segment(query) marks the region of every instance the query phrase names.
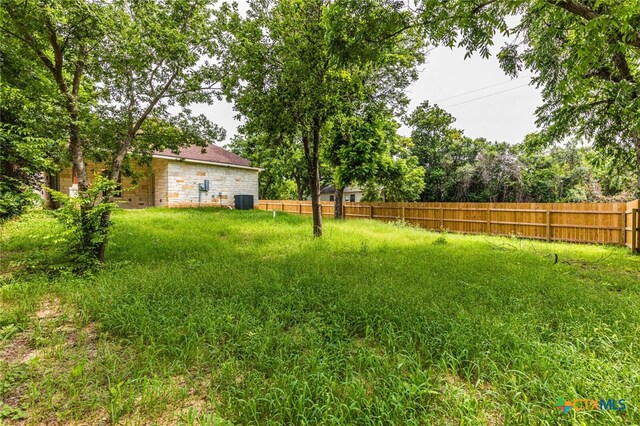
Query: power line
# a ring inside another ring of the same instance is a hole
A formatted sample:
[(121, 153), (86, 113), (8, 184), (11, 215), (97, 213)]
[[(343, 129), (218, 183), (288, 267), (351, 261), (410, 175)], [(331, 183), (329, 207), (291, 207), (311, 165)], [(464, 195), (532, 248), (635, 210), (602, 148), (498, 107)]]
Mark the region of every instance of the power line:
[(440, 99), (434, 102), (440, 102), (457, 98), (470, 94), (479, 92), (487, 89), (509, 84), (514, 81), (524, 78), (532, 77), (532, 75), (525, 76), (520, 76), (506, 82), (503, 82), (480, 88), (469, 91), (452, 96)]
[(479, 100), (494, 96), (511, 91), (525, 87), (529, 86), (529, 84), (528, 83), (523, 85), (508, 89), (483, 96), (475, 98), (459, 103), (443, 107), (445, 109), (451, 108), (457, 106), (462, 105)]

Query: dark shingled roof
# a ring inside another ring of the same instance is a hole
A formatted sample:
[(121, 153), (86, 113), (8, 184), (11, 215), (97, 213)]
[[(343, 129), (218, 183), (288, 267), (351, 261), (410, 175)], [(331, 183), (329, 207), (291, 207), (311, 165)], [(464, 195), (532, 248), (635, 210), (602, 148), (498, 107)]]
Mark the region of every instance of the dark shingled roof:
[(250, 161), (224, 149), (212, 144), (204, 147), (193, 145), (181, 149), (178, 154), (175, 153), (168, 149), (154, 152), (154, 155), (161, 155), (178, 159), (204, 161), (218, 163), (248, 167), (250, 167)]

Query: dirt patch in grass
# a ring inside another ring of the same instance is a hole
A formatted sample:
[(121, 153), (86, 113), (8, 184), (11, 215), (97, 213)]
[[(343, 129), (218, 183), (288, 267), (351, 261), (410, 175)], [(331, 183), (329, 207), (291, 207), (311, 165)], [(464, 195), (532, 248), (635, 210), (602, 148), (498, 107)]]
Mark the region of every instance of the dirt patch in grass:
[(202, 391), (207, 389), (208, 380), (200, 379), (193, 381), (182, 375), (168, 379), (168, 389), (186, 391), (187, 395), (168, 401), (164, 407), (158, 411), (154, 410), (150, 411), (145, 410), (143, 399), (139, 397), (133, 410), (119, 419), (117, 424), (151, 424), (164, 426), (184, 424), (198, 424), (197, 420), (205, 417), (214, 415), (214, 406), (210, 402), (209, 397)]
[[(2, 392), (0, 403), (2, 416), (0, 421), (16, 424), (26, 424), (26, 412), (22, 410), (24, 398), (28, 391), (28, 382), (33, 373), (31, 366), (27, 365), (36, 358), (43, 356), (45, 348), (34, 348), (34, 328), (43, 326), (45, 322), (52, 321), (59, 317), (62, 312), (59, 299), (46, 299), (33, 316), (30, 325), (25, 329), (6, 342), (0, 350), (0, 379)], [(17, 418), (16, 413), (21, 413)]]
[(497, 404), (495, 402), (495, 391), (490, 383), (483, 381), (479, 381), (472, 383), (460, 375), (449, 372), (444, 375), (443, 383), (440, 390), (443, 394), (448, 394), (457, 398), (477, 400), (481, 405), (481, 412), (487, 425), (494, 426), (500, 426), (504, 425), (504, 421), (503, 414), (494, 408)]
[[(104, 410), (84, 415), (81, 421), (70, 419), (60, 420), (54, 412), (37, 414), (26, 408), (26, 401), (32, 409), (35, 401), (28, 401), (29, 383), (41, 381), (53, 371), (55, 375), (62, 377), (69, 375), (74, 365), (68, 361), (74, 358), (74, 354), (86, 354), (86, 358), (90, 361), (97, 359), (99, 328), (96, 323), (89, 323), (80, 328), (72, 319), (62, 315), (66, 312), (59, 298), (46, 298), (41, 303), (25, 330), (18, 333), (0, 348), (0, 388), (3, 392), (0, 396), (0, 424), (19, 424), (35, 423), (53, 425), (84, 425), (107, 424), (110, 420), (108, 413)], [(26, 418), (13, 419), (15, 412), (21, 412)], [(59, 350), (64, 351), (65, 356), (59, 357)], [(59, 398), (66, 399), (63, 393)]]
[(486, 413), (486, 417), (487, 425), (492, 426), (500, 426), (504, 425), (504, 419), (502, 413), (496, 410), (493, 410)]
[[(0, 351), (0, 362), (11, 364), (18, 362), (23, 362), (33, 350), (30, 345), (31, 341), (30, 333), (24, 332), (20, 332), (17, 336), (10, 340), (6, 344)], [(0, 380), (2, 377), (2, 373), (0, 370)]]
[(445, 382), (449, 385), (460, 389), (467, 393), (473, 394), (477, 394), (477, 396), (481, 396), (493, 392), (493, 388), (489, 382), (479, 380), (474, 383), (469, 382), (469, 381), (460, 375), (449, 372), (445, 374)]
[(111, 423), (108, 413), (104, 410), (101, 409), (94, 412), (83, 415), (83, 420), (68, 420), (52, 423), (47, 423), (52, 426), (55, 425), (83, 426), (88, 426), (107, 425)]
[(99, 335), (99, 327), (97, 323), (94, 322), (84, 325), (79, 331), (76, 327), (70, 328), (61, 328), (58, 330), (66, 333), (66, 346), (71, 347), (76, 347), (79, 345), (83, 345), (93, 356), (89, 358), (95, 357), (97, 348), (97, 343)]
[(38, 320), (50, 320), (54, 319), (58, 317), (62, 314), (62, 308), (60, 300), (57, 298), (47, 298), (41, 303), (40, 307), (33, 317)]
[(25, 363), (36, 357), (41, 351), (33, 347), (32, 341), (33, 339), (33, 328), (37, 325), (43, 325), (43, 323), (57, 319), (62, 313), (61, 305), (59, 299), (47, 299), (42, 302), (40, 307), (33, 316), (32, 323), (26, 330), (19, 333), (7, 342), (0, 350), (0, 362), (5, 362), (9, 364), (20, 363)]
[(357, 337), (354, 339), (355, 345), (358, 349), (366, 349), (373, 354), (382, 357), (386, 355), (386, 349), (383, 345), (362, 337)]

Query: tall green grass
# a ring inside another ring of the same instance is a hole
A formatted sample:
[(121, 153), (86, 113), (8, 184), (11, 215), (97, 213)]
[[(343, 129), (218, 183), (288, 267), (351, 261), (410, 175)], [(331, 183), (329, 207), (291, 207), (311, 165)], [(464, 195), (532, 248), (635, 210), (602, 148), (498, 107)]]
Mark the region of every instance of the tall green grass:
[[(150, 423), (179, 401), (199, 400), (200, 411), (189, 411), (181, 420), (187, 423), (290, 424), (561, 424), (574, 421), (603, 424), (640, 423), (637, 404), (640, 399), (640, 337), (640, 262), (621, 248), (541, 243), (502, 238), (435, 234), (412, 228), (369, 221), (325, 222), (325, 237), (313, 240), (308, 218), (256, 211), (150, 209), (116, 213), (105, 269), (86, 278), (18, 278), (0, 289), (0, 300), (16, 308), (3, 321), (19, 323), (40, 294), (55, 293), (72, 308), (81, 325), (97, 321), (101, 334), (97, 357), (80, 356), (67, 369), (84, 362), (88, 366), (72, 381), (64, 371), (51, 374), (40, 395), (25, 397), (30, 406), (60, 412), (63, 419), (80, 419), (88, 413), (104, 409), (111, 421), (135, 420)], [(41, 216), (7, 225), (2, 249), (16, 259), (32, 250), (48, 253), (46, 243), (56, 231), (50, 220)], [(554, 406), (558, 398), (626, 399), (627, 411), (559, 412)], [(67, 397), (59, 405), (42, 395), (62, 393)]]

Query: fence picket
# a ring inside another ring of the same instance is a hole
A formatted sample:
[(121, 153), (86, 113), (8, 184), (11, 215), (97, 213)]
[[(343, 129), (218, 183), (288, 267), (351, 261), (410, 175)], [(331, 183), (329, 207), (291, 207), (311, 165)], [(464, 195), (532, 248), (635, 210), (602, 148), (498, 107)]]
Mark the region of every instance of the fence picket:
[[(640, 200), (629, 203), (421, 203), (365, 203), (347, 202), (343, 204), (342, 211), (344, 219), (363, 218), (388, 221), (400, 218), (414, 225), (431, 230), (447, 230), (453, 232), (482, 234), (511, 235), (542, 240), (627, 245), (635, 253), (640, 252)], [(307, 215), (311, 201), (271, 200), (259, 200), (258, 209), (268, 210), (278, 204), (282, 211)], [(323, 216), (333, 216), (333, 202), (321, 202)], [(285, 209), (285, 205), (298, 208)]]

